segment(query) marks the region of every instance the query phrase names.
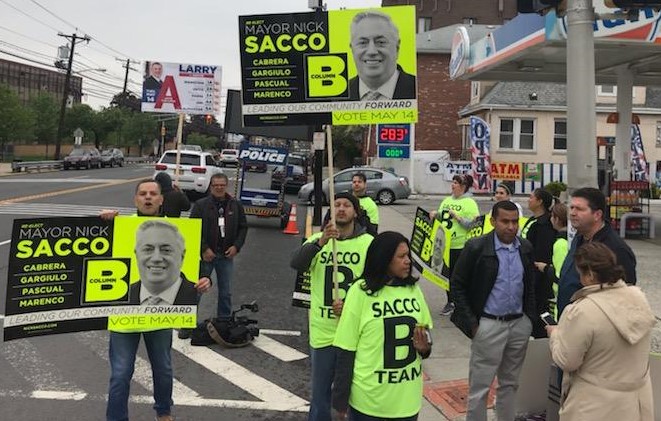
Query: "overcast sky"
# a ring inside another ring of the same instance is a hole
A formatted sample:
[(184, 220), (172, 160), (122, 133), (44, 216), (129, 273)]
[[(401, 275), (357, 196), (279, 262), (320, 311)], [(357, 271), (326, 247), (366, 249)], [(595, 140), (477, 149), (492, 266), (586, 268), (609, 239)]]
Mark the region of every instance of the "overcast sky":
[[(77, 43), (74, 69), (105, 68), (106, 72), (84, 71), (83, 90), (89, 94), (82, 101), (97, 109), (108, 104), (113, 94), (121, 91), (124, 75), (122, 64), (116, 58), (144, 61), (151, 60), (200, 64), (221, 64), (223, 73), (222, 78), (223, 89), (240, 89), (240, 63), (238, 39), (238, 16), (243, 15), (310, 11), (307, 0), (189, 0), (185, 1), (154, 0), (0, 0), (0, 58), (18, 61), (23, 61), (6, 53), (17, 55), (52, 65), (57, 54), (57, 46), (65, 44), (65, 39), (57, 35), (58, 31), (67, 34), (87, 34), (93, 39), (89, 44)], [(379, 7), (381, 0), (326, 0), (327, 9)], [(132, 66), (140, 72), (129, 72), (129, 89), (139, 94), (142, 67), (138, 64)]]

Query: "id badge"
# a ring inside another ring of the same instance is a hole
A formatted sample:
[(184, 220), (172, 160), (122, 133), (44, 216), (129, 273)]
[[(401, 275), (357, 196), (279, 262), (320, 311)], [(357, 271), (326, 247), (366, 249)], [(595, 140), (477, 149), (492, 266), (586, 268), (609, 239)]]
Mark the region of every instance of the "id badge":
[(223, 217), (219, 217), (218, 220), (218, 224), (220, 231), (220, 233), (221, 237), (225, 237), (225, 218)]

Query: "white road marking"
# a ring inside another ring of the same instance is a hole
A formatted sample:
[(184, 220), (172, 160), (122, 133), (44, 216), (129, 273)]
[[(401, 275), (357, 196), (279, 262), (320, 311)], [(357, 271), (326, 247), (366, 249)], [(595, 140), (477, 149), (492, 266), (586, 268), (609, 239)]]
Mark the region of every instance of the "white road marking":
[(260, 334), (274, 335), (289, 336), (301, 336), (301, 332), (299, 331), (285, 330), (263, 329), (260, 328)]
[[(89, 347), (101, 358), (108, 361), (108, 340), (98, 333), (92, 332), (83, 332), (76, 334), (80, 340)], [(134, 374), (132, 380), (139, 384), (147, 390), (152, 391), (153, 389), (151, 366), (149, 362), (138, 355), (136, 358)], [(201, 395), (180, 382), (174, 378), (173, 389), (173, 399), (183, 403), (191, 399), (197, 398)]]
[(8, 240), (7, 240), (0, 242), (0, 246), (5, 245), (11, 243), (11, 239), (10, 239)]
[[(32, 183), (36, 184), (53, 183), (82, 183), (86, 184), (95, 183), (110, 183), (119, 181), (123, 181), (120, 179), (109, 179), (89, 178), (85, 178), (81, 177), (79, 178), (40, 178), (18, 179), (8, 179), (6, 178), (0, 179), (0, 184), (5, 183), (13, 184), (20, 183)], [(88, 175), (83, 177), (89, 177)]]
[(87, 395), (87, 393), (81, 392), (76, 393), (76, 392), (47, 391), (40, 390), (34, 390), (30, 395), (30, 397), (38, 399), (66, 400), (72, 400), (76, 401), (83, 400)]
[(22, 377), (32, 385), (35, 390), (47, 390), (74, 394), (85, 393), (77, 387), (73, 385), (66, 380), (57, 367), (45, 359), (34, 344), (28, 341), (23, 340), (4, 342), (3, 353), (4, 357), (7, 361), (17, 372), (21, 373)]
[(79, 217), (86, 216), (96, 216), (104, 209), (116, 209), (123, 215), (131, 215), (135, 214), (135, 208), (126, 207), (104, 206), (82, 205), (55, 204), (41, 203), (29, 203), (20, 202), (16, 203), (11, 203), (0, 205), (0, 214), (8, 214), (25, 216), (26, 215), (49, 216), (75, 216)]
[(283, 361), (288, 362), (295, 361), (307, 358), (307, 355), (297, 350), (272, 339), (260, 332), (260, 335), (253, 340), (252, 344), (259, 349)]
[[(185, 403), (175, 400), (175, 405), (180, 406), (209, 407), (274, 411), (309, 412), (309, 406), (305, 405), (300, 407), (292, 408), (286, 403), (251, 401), (229, 400), (219, 399), (197, 398), (189, 401)], [(30, 392), (13, 388), (12, 390), (0, 390), (0, 398), (29, 398), (49, 400), (73, 400), (77, 401), (82, 400), (107, 402), (108, 396), (104, 394), (87, 394), (83, 393), (75, 394), (64, 392), (55, 391), (37, 390)], [(149, 405), (153, 404), (153, 397), (146, 395), (133, 395), (129, 397), (129, 402)]]
[(190, 341), (179, 340), (175, 335), (172, 348), (194, 361), (198, 361), (207, 369), (220, 376), (264, 402), (243, 401), (246, 406), (252, 408), (267, 407), (273, 410), (290, 411), (301, 411), (309, 403), (301, 398), (228, 359), (206, 347), (194, 347), (190, 345)]

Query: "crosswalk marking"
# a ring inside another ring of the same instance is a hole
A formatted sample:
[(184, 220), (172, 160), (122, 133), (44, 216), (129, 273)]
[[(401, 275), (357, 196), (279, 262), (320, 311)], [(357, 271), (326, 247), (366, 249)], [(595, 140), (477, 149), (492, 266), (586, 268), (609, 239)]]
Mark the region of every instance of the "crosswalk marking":
[[(97, 332), (83, 332), (76, 334), (83, 343), (89, 347), (101, 358), (108, 362), (108, 340), (104, 338)], [(132, 379), (146, 390), (153, 391), (152, 375), (150, 363), (140, 356), (136, 357), (134, 374)], [(175, 378), (173, 384), (173, 399), (182, 402), (186, 400), (199, 397), (198, 393), (181, 383)]]
[(265, 352), (283, 361), (288, 362), (299, 360), (307, 358), (307, 355), (295, 349), (274, 340), (260, 331), (260, 335), (253, 340), (252, 345)]
[[(197, 363), (215, 375), (223, 378), (256, 398), (258, 400), (235, 400), (208, 398), (204, 397), (175, 378), (173, 384), (173, 399), (176, 405), (183, 406), (228, 408), (287, 412), (306, 412), (310, 409), (307, 401), (238, 364), (209, 348), (191, 346), (190, 341), (177, 339), (176, 331), (173, 331), (173, 350)], [(55, 366), (41, 356), (36, 346), (29, 341), (20, 340), (5, 343), (2, 354), (12, 367), (18, 371), (33, 386), (33, 390), (29, 391), (15, 389), (7, 390), (0, 390), (0, 398), (9, 397), (67, 401), (78, 401), (82, 400), (107, 401), (107, 394), (90, 394), (66, 381)], [(104, 332), (80, 332), (74, 334), (79, 341), (107, 363), (108, 359), (108, 341)], [(307, 357), (307, 355), (267, 337), (262, 337), (258, 344), (275, 348), (270, 354), (284, 361), (293, 361)], [(132, 380), (148, 391), (152, 392), (153, 388), (150, 362), (137, 355)], [(134, 403), (153, 404), (153, 395), (148, 395), (130, 395), (130, 401)], [(264, 331), (291, 336), (298, 336), (301, 332), (270, 330)]]
[(271, 410), (304, 412), (308, 410), (308, 402), (275, 384), (257, 375), (236, 363), (206, 347), (197, 347), (191, 346), (189, 341), (180, 340), (175, 336), (173, 340), (173, 348), (182, 354), (195, 361), (204, 361), (204, 367), (219, 376), (224, 378), (264, 402), (244, 401), (226, 401), (220, 406), (231, 405), (246, 405), (244, 407), (255, 409), (266, 406)]
[(41, 356), (39, 351), (35, 345), (28, 341), (12, 341), (4, 344), (3, 351), (5, 358), (16, 371), (21, 373), (24, 378), (37, 390), (48, 390), (67, 393), (83, 393), (80, 389), (66, 381), (58, 368)]

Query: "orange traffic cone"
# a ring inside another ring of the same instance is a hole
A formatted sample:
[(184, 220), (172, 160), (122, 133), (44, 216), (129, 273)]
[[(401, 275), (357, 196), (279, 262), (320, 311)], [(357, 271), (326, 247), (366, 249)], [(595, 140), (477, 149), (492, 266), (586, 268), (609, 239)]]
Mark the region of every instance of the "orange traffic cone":
[(287, 226), (285, 228), (282, 233), (295, 235), (299, 234), (298, 226), (297, 225), (296, 210), (297, 206), (294, 202), (291, 206), (291, 209)]

